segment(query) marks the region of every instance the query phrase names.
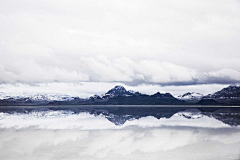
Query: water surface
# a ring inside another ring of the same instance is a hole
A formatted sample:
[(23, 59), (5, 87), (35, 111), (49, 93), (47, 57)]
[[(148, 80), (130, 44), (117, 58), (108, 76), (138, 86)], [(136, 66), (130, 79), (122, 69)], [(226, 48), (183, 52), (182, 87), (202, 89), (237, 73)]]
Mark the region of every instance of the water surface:
[(200, 159), (230, 159), (235, 160), (240, 158), (240, 108), (236, 107), (224, 107), (216, 106), (212, 107), (188, 106), (122, 106), (5, 106), (1, 106), (0, 111), (0, 159), (94, 159)]

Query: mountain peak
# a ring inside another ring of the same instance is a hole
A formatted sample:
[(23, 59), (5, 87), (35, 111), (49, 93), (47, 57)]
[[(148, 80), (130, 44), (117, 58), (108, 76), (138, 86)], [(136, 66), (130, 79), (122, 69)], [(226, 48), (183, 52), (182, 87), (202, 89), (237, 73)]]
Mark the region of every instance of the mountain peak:
[(128, 94), (127, 90), (122, 86), (120, 85), (118, 85), (108, 91), (106, 94), (108, 94), (116, 96), (121, 95)]
[(203, 94), (192, 92), (188, 92), (182, 95), (179, 95), (178, 98), (181, 99), (185, 99), (183, 100), (190, 99), (188, 100), (193, 99), (201, 99), (203, 96)]
[(222, 89), (223, 90), (221, 90), (215, 93), (217, 93), (224, 92), (230, 94), (228, 93), (233, 93), (238, 92), (239, 94), (240, 90), (240, 86), (236, 85), (231, 85), (227, 87)]
[(119, 90), (126, 90), (123, 86), (119, 85), (117, 85), (112, 89)]
[(222, 89), (222, 90), (226, 89), (224, 90), (229, 90), (240, 89), (240, 86), (238, 85), (231, 85), (227, 87)]
[(159, 92), (157, 92), (153, 95), (161, 95), (161, 93)]

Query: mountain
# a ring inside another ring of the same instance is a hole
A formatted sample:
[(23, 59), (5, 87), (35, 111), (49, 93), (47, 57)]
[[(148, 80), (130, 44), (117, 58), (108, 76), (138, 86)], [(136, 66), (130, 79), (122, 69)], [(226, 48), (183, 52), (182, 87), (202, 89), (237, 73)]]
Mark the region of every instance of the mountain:
[(203, 94), (192, 92), (188, 92), (182, 95), (179, 95), (177, 98), (181, 100), (183, 100), (190, 103), (196, 103), (200, 101), (203, 96)]
[(0, 93), (0, 100), (11, 98), (18, 99), (22, 99), (27, 98), (34, 101), (43, 101), (60, 100), (64, 101), (67, 100), (71, 100), (74, 98), (66, 94), (52, 93), (44, 93), (46, 92), (40, 93), (24, 92), (22, 93), (8, 94), (1, 92)]
[(175, 98), (169, 93), (162, 93), (158, 92), (152, 95), (143, 94), (139, 92), (135, 92), (130, 90), (127, 90), (122, 86), (117, 85), (108, 91), (104, 94), (100, 95), (95, 95), (85, 99), (77, 97), (72, 97), (68, 95), (64, 94), (37, 93), (29, 93), (17, 94), (13, 95), (0, 92), (0, 105), (194, 105), (192, 104), (201, 105), (240, 105), (240, 86), (231, 86), (224, 88), (221, 90), (212, 94), (205, 96), (199, 93), (192, 92), (188, 92)]
[(201, 98), (204, 100), (211, 99), (215, 101), (224, 105), (240, 105), (240, 86), (235, 85), (231, 85), (227, 87), (222, 89), (222, 90), (216, 92), (212, 94), (210, 94)]
[(222, 89), (223, 90), (218, 91), (213, 94), (208, 95), (203, 98), (208, 98), (223, 99), (236, 99), (240, 98), (240, 86), (232, 85), (231, 85), (227, 87)]
[(172, 105), (185, 104), (185, 102), (177, 99), (173, 97), (170, 93), (165, 93), (165, 94), (157, 92), (158, 93), (156, 93), (152, 95), (140, 94), (136, 94), (125, 96), (127, 95), (121, 95), (115, 96), (106, 101), (99, 103), (99, 102), (95, 104), (99, 104), (116, 105)]
[(13, 95), (0, 92), (0, 105), (45, 105), (49, 103), (51, 101), (70, 101), (74, 100), (75, 97), (71, 97), (71, 96), (65, 94), (47, 93), (34, 93), (28, 92), (20, 93), (16, 93)]
[(185, 102), (177, 99), (173, 97), (170, 93), (162, 93), (158, 92), (152, 95), (143, 94), (138, 92), (130, 91), (132, 90), (127, 90), (122, 86), (115, 86), (115, 87), (111, 89), (101, 96), (95, 95), (87, 99), (83, 100), (73, 100), (68, 102), (66, 101), (55, 101), (49, 102), (48, 106), (49, 105), (70, 105), (68, 104), (75, 105), (87, 105), (85, 104), (92, 105), (172, 105), (185, 104)]
[(195, 104), (200, 105), (220, 105), (222, 104), (217, 101), (213, 99), (201, 99), (200, 101)]
[(108, 91), (105, 95), (106, 96), (114, 97), (117, 96), (128, 96), (137, 95), (141, 94), (139, 92), (135, 92), (130, 90), (128, 92), (123, 86), (117, 85), (119, 86), (116, 86)]

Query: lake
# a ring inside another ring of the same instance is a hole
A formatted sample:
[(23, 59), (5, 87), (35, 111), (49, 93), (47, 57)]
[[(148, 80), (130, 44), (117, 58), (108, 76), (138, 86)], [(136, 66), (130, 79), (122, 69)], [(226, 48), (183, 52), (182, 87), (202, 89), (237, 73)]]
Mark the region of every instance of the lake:
[(0, 106), (0, 159), (8, 160), (13, 159), (47, 159), (66, 159), (70, 160), (81, 159), (155, 159), (224, 159), (235, 160), (240, 158), (240, 107), (204, 106)]

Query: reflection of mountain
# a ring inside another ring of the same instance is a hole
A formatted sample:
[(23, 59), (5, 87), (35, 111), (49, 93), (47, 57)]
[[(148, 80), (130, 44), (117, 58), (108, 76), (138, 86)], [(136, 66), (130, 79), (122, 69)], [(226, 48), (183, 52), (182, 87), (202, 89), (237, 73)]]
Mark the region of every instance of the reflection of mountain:
[(228, 108), (230, 109), (223, 108), (225, 109), (219, 108), (200, 108), (196, 109), (180, 108), (179, 107), (175, 108), (169, 107), (171, 108), (159, 107), (135, 107), (127, 108), (123, 107), (120, 107), (116, 108), (110, 108), (109, 107), (108, 112), (99, 112), (98, 108), (91, 112), (97, 115), (101, 114), (103, 115), (110, 121), (114, 123), (116, 125), (123, 125), (126, 121), (131, 120), (138, 119), (143, 117), (152, 116), (158, 119), (163, 118), (170, 118), (175, 114), (179, 112), (186, 118), (191, 119), (202, 118), (203, 116), (207, 116), (211, 118), (214, 118), (222, 122), (231, 126), (235, 126), (240, 125), (240, 108)]
[(190, 119), (202, 118), (203, 116), (207, 116), (211, 118), (214, 118), (222, 122), (231, 126), (235, 126), (240, 125), (240, 108), (217, 108), (215, 111), (214, 108), (207, 108), (209, 109), (203, 108), (199, 108), (197, 109), (188, 109), (183, 112), (178, 113), (180, 114), (184, 117)]
[(103, 107), (105, 106), (100, 107), (88, 106), (84, 107), (80, 106), (70, 106), (40, 107), (12, 107), (0, 107), (0, 112), (15, 113), (15, 112), (20, 113), (24, 113), (26, 114), (31, 112), (48, 111), (59, 111), (57, 110), (71, 111), (76, 114), (84, 112), (89, 113), (96, 116), (101, 115), (116, 125), (123, 125), (126, 121), (130, 121), (135, 119), (139, 119), (143, 117), (152, 116), (158, 119), (163, 118), (170, 118), (176, 114), (180, 115), (188, 119), (196, 119), (204, 117), (202, 116), (207, 116), (211, 118), (214, 118), (222, 122), (231, 126), (235, 126), (240, 125), (240, 108), (226, 107), (200, 107), (196, 108), (192, 107), (126, 107)]
[(222, 109), (219, 109), (213, 112), (203, 112), (202, 114), (206, 115), (210, 117), (213, 117), (218, 120), (223, 122), (223, 123), (227, 124), (231, 126), (235, 126), (240, 125), (240, 108), (226, 108)]

